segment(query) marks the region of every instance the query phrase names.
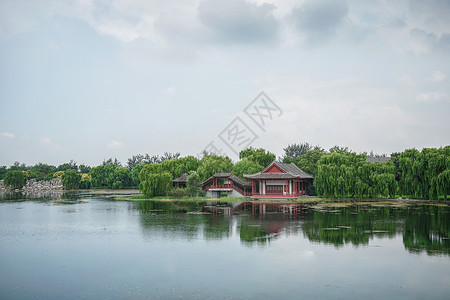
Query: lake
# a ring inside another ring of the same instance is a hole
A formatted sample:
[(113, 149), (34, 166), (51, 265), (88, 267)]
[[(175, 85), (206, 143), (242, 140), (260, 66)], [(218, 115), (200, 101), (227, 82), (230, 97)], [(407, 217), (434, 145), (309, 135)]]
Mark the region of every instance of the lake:
[(378, 298), (413, 299), (450, 299), (450, 207), (443, 205), (388, 203), (383, 205), (365, 202), (357, 205), (339, 204), (335, 205), (207, 202), (117, 201), (95, 195), (64, 194), (57, 196), (23, 199), (19, 195), (14, 199), (4, 197), (0, 204), (0, 299), (92, 299), (107, 298), (168, 299), (321, 299)]

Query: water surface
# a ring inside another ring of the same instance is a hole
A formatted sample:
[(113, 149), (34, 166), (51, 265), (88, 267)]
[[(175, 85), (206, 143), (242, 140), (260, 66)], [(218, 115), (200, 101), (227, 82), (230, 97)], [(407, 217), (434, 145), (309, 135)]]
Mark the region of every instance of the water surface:
[(56, 199), (6, 200), (0, 202), (0, 293), (2, 299), (119, 298), (124, 297), (166, 299), (180, 298), (195, 299), (249, 299), (347, 298), (450, 299), (450, 210), (448, 206), (414, 205), (403, 207), (365, 204), (342, 207), (293, 205), (277, 205), (248, 203), (121, 201), (92, 197), (80, 198), (72, 195)]

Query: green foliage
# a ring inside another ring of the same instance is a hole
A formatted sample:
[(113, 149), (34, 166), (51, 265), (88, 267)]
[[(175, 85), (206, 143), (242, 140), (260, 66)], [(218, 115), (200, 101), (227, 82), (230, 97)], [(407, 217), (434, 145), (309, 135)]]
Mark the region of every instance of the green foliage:
[(64, 171), (58, 171), (53, 174), (53, 178), (57, 178), (62, 179), (62, 177), (64, 173)]
[(198, 167), (197, 172), (200, 176), (201, 180), (203, 181), (213, 175), (217, 172), (231, 172), (233, 165), (231, 159), (228, 157), (219, 156), (215, 155), (205, 155), (202, 160), (202, 164)]
[(176, 178), (180, 176), (184, 173), (188, 173), (191, 171), (196, 171), (200, 165), (200, 161), (196, 158), (192, 156), (187, 156), (185, 157), (172, 159), (163, 161), (160, 165), (161, 165), (162, 170), (169, 172), (172, 174), (173, 178)]
[(8, 170), (6, 173), (4, 178), (4, 182), (5, 186), (15, 189), (19, 189), (23, 187), (24, 186), (26, 182), (26, 178), (27, 178), (24, 171), (16, 170)]
[(91, 167), (83, 164), (81, 165), (79, 165), (78, 169), (80, 173), (89, 173), (89, 172), (91, 169)]
[(347, 147), (341, 147), (336, 145), (329, 149), (330, 154), (331, 153), (335, 153), (343, 155), (346, 155), (353, 152)]
[(120, 189), (128, 187), (131, 187), (132, 185), (131, 173), (129, 169), (125, 167), (117, 167), (114, 171), (114, 176), (113, 183), (112, 187), (115, 189)]
[(285, 163), (291, 163), (293, 159), (298, 158), (304, 155), (308, 152), (314, 150), (318, 150), (323, 151), (323, 150), (319, 145), (315, 146), (312, 145), (307, 142), (303, 142), (305, 143), (293, 144), (289, 144), (286, 148), (282, 149), (284, 150), (283, 161)]
[(161, 163), (165, 161), (168, 161), (179, 158), (180, 154), (181, 153), (172, 153), (166, 152), (161, 156), (157, 155), (151, 156), (148, 154), (143, 154), (145, 155), (139, 154), (135, 155), (128, 159), (127, 165), (130, 170), (134, 168), (136, 165), (141, 164), (152, 164)]
[(262, 148), (257, 149), (250, 147), (249, 148), (242, 150), (239, 154), (239, 158), (242, 160), (247, 158), (248, 160), (252, 161), (261, 166), (266, 167), (272, 162), (274, 161), (276, 157), (275, 154), (269, 152)]
[(0, 166), (0, 180), (4, 179), (5, 176), (7, 172), (7, 167), (5, 166)]
[(78, 172), (73, 169), (67, 169), (62, 176), (62, 182), (64, 187), (68, 190), (80, 188), (79, 187), (81, 180), (81, 175), (77, 173)]
[(26, 165), (23, 162), (22, 164), (17, 161), (11, 166), (10, 166), (9, 170), (26, 171), (28, 169)]
[(140, 181), (139, 189), (146, 197), (150, 197), (166, 195), (172, 185), (172, 174), (166, 171), (163, 171), (160, 164), (149, 164), (144, 166), (139, 175)]
[(172, 189), (168, 191), (167, 195), (173, 197), (187, 197), (189, 196), (189, 192), (187, 188), (175, 187), (177, 188), (172, 188)]
[(202, 185), (202, 181), (199, 175), (194, 171), (190, 171), (186, 182), (186, 188), (190, 197), (195, 197), (199, 196), (203, 194)]
[(142, 169), (143, 168), (145, 164), (143, 163), (139, 163), (132, 168), (130, 174), (133, 188), (134, 187), (139, 187), (140, 180), (139, 179), (139, 174)]
[(121, 162), (116, 158), (112, 159), (114, 158), (110, 158), (108, 159), (103, 161), (102, 165), (110, 165), (121, 166)]
[(248, 158), (245, 158), (238, 162), (234, 165), (232, 173), (237, 176), (241, 178), (243, 178), (243, 174), (253, 174), (261, 171), (265, 168), (264, 167)]
[(311, 174), (314, 176), (316, 176), (318, 172), (318, 162), (322, 156), (326, 155), (326, 154), (325, 150), (321, 149), (315, 149), (309, 151), (303, 155), (299, 157), (291, 159), (286, 159), (285, 163), (291, 163), (291, 162), (298, 166), (298, 167), (307, 173)]
[(438, 149), (434, 148), (425, 148), (421, 151), (414, 149), (407, 149), (398, 156), (398, 165), (400, 176), (400, 194), (422, 199), (438, 199), (439, 195), (447, 196), (448, 192), (448, 180), (446, 180), (448, 172), (450, 169), (450, 146)]
[(81, 179), (79, 187), (81, 189), (89, 189), (91, 186), (91, 176), (88, 174), (84, 173), (82, 174), (81, 175)]
[(77, 171), (78, 169), (77, 163), (75, 161), (71, 160), (67, 163), (62, 164), (57, 167), (56, 171), (65, 171), (71, 169)]
[(366, 161), (365, 154), (357, 154), (353, 153), (339, 154), (335, 152), (331, 154), (323, 156), (318, 162), (318, 171), (314, 181), (314, 186), (318, 194), (328, 197), (355, 197), (359, 198), (372, 197), (395, 197), (397, 189), (397, 183), (395, 179), (395, 165), (389, 161), (385, 163), (376, 163), (372, 164)]
[(128, 168), (119, 166), (112, 160), (110, 164), (106, 164), (95, 167), (90, 170), (89, 174), (91, 177), (91, 183), (92, 187), (97, 188), (109, 188), (120, 189), (125, 188), (132, 187), (133, 182), (132, 181), (131, 172)]

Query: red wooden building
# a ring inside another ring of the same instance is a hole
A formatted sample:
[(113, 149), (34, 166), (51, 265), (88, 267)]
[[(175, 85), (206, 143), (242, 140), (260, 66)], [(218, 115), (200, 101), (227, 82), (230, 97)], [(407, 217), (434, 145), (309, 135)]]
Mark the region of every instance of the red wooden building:
[(262, 171), (254, 174), (244, 174), (243, 177), (251, 180), (251, 193), (252, 197), (297, 197), (307, 195), (307, 191), (306, 190), (307, 184), (313, 180), (313, 176), (305, 172), (292, 163), (290, 164), (282, 163), (275, 161)]
[[(203, 190), (213, 196), (215, 195), (219, 196), (220, 192), (228, 192), (229, 196), (246, 196), (251, 196), (251, 182), (242, 179), (236, 176), (231, 173), (216, 173), (206, 180), (202, 185)], [(233, 191), (239, 193), (229, 193)]]

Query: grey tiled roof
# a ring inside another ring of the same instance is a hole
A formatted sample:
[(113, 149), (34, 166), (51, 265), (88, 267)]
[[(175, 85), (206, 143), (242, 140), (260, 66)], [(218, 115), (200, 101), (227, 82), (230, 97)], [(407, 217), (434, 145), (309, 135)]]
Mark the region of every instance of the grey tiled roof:
[(391, 157), (367, 157), (366, 160), (368, 162), (373, 163), (377, 162), (384, 163), (391, 160)]
[[(313, 175), (307, 173), (302, 170), (292, 163), (288, 164), (275, 161), (274, 160), (267, 168), (260, 172), (253, 174), (244, 174), (244, 178), (253, 179), (288, 179), (293, 178), (312, 179)], [(282, 170), (287, 173), (263, 173), (273, 165), (275, 164)]]
[(251, 187), (251, 182), (244, 180), (238, 177), (233, 174), (228, 172), (229, 173), (222, 172), (224, 173), (216, 173), (203, 182), (203, 185), (213, 178), (228, 178), (233, 181), (245, 187)]
[(187, 173), (183, 173), (181, 176), (173, 180), (173, 182), (186, 182), (187, 180), (188, 175)]
[(233, 174), (231, 174), (229, 178), (230, 179), (235, 182), (236, 182), (241, 185), (245, 187), (251, 187), (252, 185), (250, 181), (247, 181), (242, 179), (238, 177)]

